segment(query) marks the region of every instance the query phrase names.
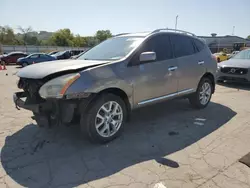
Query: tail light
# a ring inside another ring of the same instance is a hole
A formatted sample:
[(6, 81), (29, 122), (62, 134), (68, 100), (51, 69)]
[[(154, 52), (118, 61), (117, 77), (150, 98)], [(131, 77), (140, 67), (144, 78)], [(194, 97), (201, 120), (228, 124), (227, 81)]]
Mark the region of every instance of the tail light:
[(214, 59), (218, 64), (217, 57), (216, 56), (212, 54), (212, 59)]

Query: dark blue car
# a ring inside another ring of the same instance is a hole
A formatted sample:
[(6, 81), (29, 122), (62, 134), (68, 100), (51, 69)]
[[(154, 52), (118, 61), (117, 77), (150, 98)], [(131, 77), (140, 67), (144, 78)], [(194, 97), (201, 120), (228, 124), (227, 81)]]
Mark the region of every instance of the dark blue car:
[(41, 53), (36, 53), (29, 55), (26, 57), (20, 58), (17, 60), (17, 64), (22, 66), (23, 67), (24, 67), (31, 64), (36, 63), (44, 62), (47, 61), (51, 61), (56, 60), (56, 58), (47, 54)]

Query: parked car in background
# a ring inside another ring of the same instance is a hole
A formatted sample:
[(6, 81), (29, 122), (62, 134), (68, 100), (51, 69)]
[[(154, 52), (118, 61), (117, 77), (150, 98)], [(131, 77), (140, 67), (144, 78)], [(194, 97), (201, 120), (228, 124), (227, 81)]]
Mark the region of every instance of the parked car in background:
[(219, 82), (228, 81), (247, 82), (250, 82), (250, 49), (245, 49), (247, 50), (240, 51), (240, 52), (230, 59), (219, 64), (218, 65), (217, 81)]
[(64, 51), (60, 51), (52, 55), (53, 56), (57, 58), (58, 60), (63, 59), (69, 59), (73, 56), (75, 56), (81, 53), (82, 52), (84, 51), (82, 50), (68, 50)]
[(22, 66), (23, 67), (24, 67), (31, 64), (35, 63), (39, 63), (47, 61), (51, 61), (56, 60), (56, 58), (47, 54), (43, 53), (36, 53), (29, 55), (26, 57), (20, 58), (17, 60), (17, 64)]
[(2, 62), (6, 64), (7, 65), (13, 63), (17, 63), (17, 59), (24, 57), (26, 57), (28, 54), (21, 52), (12, 52), (10, 53), (5, 55), (4, 53), (4, 55), (0, 55), (0, 62)]
[(228, 60), (228, 55), (227, 54), (223, 52), (219, 52), (219, 53), (212, 54), (216, 57), (217, 62), (219, 63), (223, 61)]
[(65, 51), (60, 51), (52, 55), (54, 57), (59, 60), (65, 59), (69, 59), (71, 56), (70, 52), (67, 50)]
[(86, 52), (87, 51), (84, 51), (80, 53), (80, 54), (72, 56), (71, 57), (70, 59), (76, 59)]
[(233, 51), (232, 53), (228, 55), (228, 59), (232, 58), (233, 57), (241, 51)]
[(71, 57), (72, 56), (76, 56), (85, 51), (83, 50), (70, 50)]
[(94, 142), (105, 143), (112, 140), (118, 136), (122, 131), (126, 120), (129, 116), (131, 110), (171, 99), (180, 98), (188, 98), (192, 106), (199, 109), (205, 108), (209, 103), (212, 96), (215, 90), (215, 82), (217, 67), (217, 63), (215, 59), (207, 45), (193, 34), (188, 32), (172, 29), (159, 29), (152, 32), (144, 33), (123, 34), (109, 39), (92, 48), (75, 60), (69, 60), (33, 65), (22, 69), (16, 74), (19, 78), (18, 87), (24, 91), (13, 94), (13, 100), (17, 106), (33, 111), (34, 118), (39, 126), (50, 127), (59, 124), (69, 125), (74, 120), (79, 120), (82, 131), (84, 135)]
[(53, 55), (57, 53), (59, 51), (53, 51), (46, 54), (50, 55)]

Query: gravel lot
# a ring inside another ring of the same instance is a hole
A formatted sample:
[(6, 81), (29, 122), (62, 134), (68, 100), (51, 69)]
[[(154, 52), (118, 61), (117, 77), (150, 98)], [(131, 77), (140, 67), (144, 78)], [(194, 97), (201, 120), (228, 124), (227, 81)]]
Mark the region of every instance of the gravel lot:
[(62, 188), (78, 186), (82, 188), (120, 187), (139, 188), (149, 187), (156, 188), (199, 188), (250, 188), (250, 168), (238, 162), (241, 157), (250, 152), (250, 86), (237, 86), (233, 84), (218, 86), (210, 104), (206, 109), (198, 111), (191, 108), (187, 100), (178, 100), (138, 110), (134, 112), (130, 123), (127, 124), (123, 135), (108, 145), (94, 145), (83, 139), (77, 126), (65, 127), (55, 127), (49, 130), (38, 128), (35, 123), (30, 117), (31, 113), (25, 110), (16, 110), (12, 100), (12, 92), (17, 91), (16, 82), (17, 78), (14, 74), (18, 69), (14, 66), (9, 66), (7, 71), (0, 71), (0, 134), (1, 154), (0, 177), (0, 187), (58, 187)]

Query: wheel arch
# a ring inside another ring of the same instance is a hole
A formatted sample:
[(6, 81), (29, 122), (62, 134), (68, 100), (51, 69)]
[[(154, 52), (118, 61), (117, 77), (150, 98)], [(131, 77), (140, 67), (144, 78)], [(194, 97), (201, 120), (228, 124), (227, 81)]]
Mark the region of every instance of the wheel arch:
[(127, 115), (126, 119), (129, 120), (130, 116), (130, 114), (132, 107), (132, 102), (128, 95), (127, 96), (126, 92), (119, 88), (113, 87), (112, 88), (108, 88), (104, 89), (97, 93), (93, 93), (93, 94), (90, 100), (87, 104), (85, 102), (84, 105), (80, 107), (82, 108), (79, 110), (84, 111), (86, 111), (91, 104), (92, 106), (92, 102), (93, 102), (99, 97), (102, 95), (107, 94), (105, 93), (110, 93), (115, 95), (121, 98), (125, 103), (127, 110)]
[(110, 93), (115, 95), (121, 97), (121, 99), (125, 102), (127, 109), (129, 115), (129, 111), (130, 112), (132, 107), (131, 106), (131, 102), (128, 96), (125, 91), (121, 90), (123, 89), (112, 87), (114, 88), (108, 88), (103, 90), (99, 92), (97, 96), (100, 95), (107, 93)]
[(201, 79), (204, 78), (209, 78), (211, 80), (213, 88), (212, 89), (212, 93), (216, 92), (215, 91), (215, 78), (213, 74), (209, 72), (208, 72), (204, 74)]

